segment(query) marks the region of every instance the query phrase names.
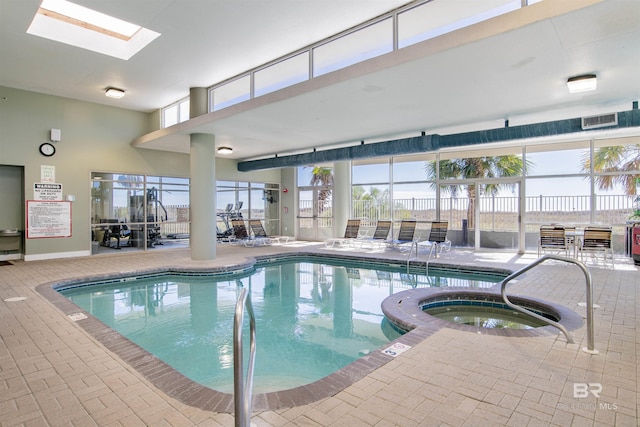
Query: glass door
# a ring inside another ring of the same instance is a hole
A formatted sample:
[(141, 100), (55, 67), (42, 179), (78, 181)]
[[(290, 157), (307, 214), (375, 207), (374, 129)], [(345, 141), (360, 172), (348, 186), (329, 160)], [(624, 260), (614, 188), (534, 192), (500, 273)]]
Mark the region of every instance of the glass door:
[(312, 241), (321, 240), (326, 240), (332, 236), (333, 219), (332, 198), (331, 190), (327, 187), (313, 187), (311, 188), (299, 188), (298, 223), (298, 233), (299, 239)]

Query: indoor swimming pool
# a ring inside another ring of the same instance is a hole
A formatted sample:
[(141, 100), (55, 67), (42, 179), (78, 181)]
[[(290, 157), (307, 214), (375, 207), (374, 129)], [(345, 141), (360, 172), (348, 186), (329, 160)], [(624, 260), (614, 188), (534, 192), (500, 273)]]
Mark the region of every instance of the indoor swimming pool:
[(264, 260), (248, 271), (225, 274), (180, 273), (121, 278), (89, 283), (67, 284), (55, 287), (61, 294), (108, 326), (169, 365), (188, 378), (209, 388), (225, 393), (233, 393), (233, 324), (236, 301), (241, 287), (249, 289), (256, 318), (257, 348), (254, 383), (254, 393), (264, 393), (289, 389), (314, 382), (335, 372), (368, 354), (377, 351), (402, 334), (385, 319), (380, 303), (387, 297), (399, 291), (424, 287), (446, 287), (489, 288), (505, 277), (499, 274), (436, 270), (431, 268), (429, 276), (406, 273), (406, 266), (380, 263), (353, 262), (299, 258), (290, 260)]

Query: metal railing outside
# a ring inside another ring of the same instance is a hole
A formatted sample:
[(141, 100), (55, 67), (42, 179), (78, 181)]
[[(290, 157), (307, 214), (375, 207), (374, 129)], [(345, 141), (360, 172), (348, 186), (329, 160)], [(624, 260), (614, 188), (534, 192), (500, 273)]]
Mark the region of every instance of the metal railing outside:
[[(235, 424), (236, 427), (249, 427), (251, 418), (252, 400), (253, 374), (255, 362), (256, 340), (255, 317), (251, 301), (250, 295), (247, 288), (242, 288), (236, 304), (234, 323), (234, 398)], [(245, 383), (243, 363), (243, 354), (242, 331), (245, 309), (249, 312), (250, 320), (250, 355)]]
[(592, 302), (593, 287), (590, 273), (585, 264), (577, 260), (565, 257), (553, 255), (544, 255), (532, 263), (506, 277), (501, 283), (501, 293), (504, 303), (515, 310), (526, 314), (544, 322), (557, 328), (564, 334), (570, 344), (574, 343), (573, 337), (569, 333), (564, 326), (556, 322), (525, 308), (519, 306), (511, 302), (506, 295), (506, 287), (508, 282), (530, 270), (540, 264), (548, 260), (556, 260), (575, 264), (583, 271), (586, 281), (586, 312), (587, 334), (587, 347), (582, 350), (590, 354), (597, 354), (600, 352), (594, 348), (593, 315), (593, 300)]
[[(591, 196), (533, 196), (525, 197), (525, 214), (527, 223), (540, 224), (555, 222), (581, 224), (587, 224), (592, 222), (589, 216), (593, 215), (598, 222), (615, 225), (624, 224), (634, 210), (634, 196), (624, 195), (595, 195), (595, 211), (591, 212)], [(512, 230), (519, 211), (518, 196), (488, 196), (480, 197), (478, 203), (470, 202), (479, 206), (481, 213), (481, 228), (487, 230)], [(393, 198), (394, 217), (401, 217), (402, 212), (419, 220), (436, 219), (436, 198), (415, 198), (407, 199)], [(470, 198), (461, 196), (456, 198), (448, 197), (441, 197), (440, 202), (441, 219), (449, 221), (450, 228), (455, 229), (460, 227), (463, 219), (468, 219)], [(364, 204), (362, 201), (353, 199), (352, 203), (354, 207), (354, 217), (363, 218), (390, 219), (387, 207), (383, 205)]]

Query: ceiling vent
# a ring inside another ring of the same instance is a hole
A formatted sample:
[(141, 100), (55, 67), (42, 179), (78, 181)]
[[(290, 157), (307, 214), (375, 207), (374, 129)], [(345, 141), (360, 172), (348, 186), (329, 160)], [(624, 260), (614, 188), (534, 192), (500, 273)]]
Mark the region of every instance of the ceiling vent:
[(593, 129), (612, 126), (616, 126), (618, 123), (617, 113), (613, 113), (609, 114), (595, 116), (585, 117), (581, 118), (581, 125), (583, 130)]

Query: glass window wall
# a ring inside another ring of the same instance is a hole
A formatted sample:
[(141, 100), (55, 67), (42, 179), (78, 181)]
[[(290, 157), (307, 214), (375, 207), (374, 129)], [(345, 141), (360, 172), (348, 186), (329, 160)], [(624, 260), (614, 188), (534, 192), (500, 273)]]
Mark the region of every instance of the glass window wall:
[(189, 236), (190, 219), (189, 208), (189, 180), (182, 178), (169, 178), (157, 177), (149, 177), (142, 175), (129, 175), (100, 172), (93, 172), (91, 183), (91, 207), (92, 253), (100, 253), (114, 249), (130, 248), (136, 250), (142, 250), (165, 244), (170, 238), (175, 244)]
[[(108, 253), (114, 250), (143, 250), (151, 248), (165, 248), (188, 247), (190, 232), (190, 205), (189, 178), (117, 174), (102, 172), (93, 172), (91, 182), (91, 207), (92, 253)], [(216, 199), (218, 208), (215, 213), (218, 237), (229, 235), (232, 229), (230, 220), (235, 219), (260, 219), (268, 233), (274, 235), (280, 234), (279, 207), (279, 185), (270, 183), (235, 182), (221, 181), (216, 183), (217, 187)]]

